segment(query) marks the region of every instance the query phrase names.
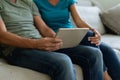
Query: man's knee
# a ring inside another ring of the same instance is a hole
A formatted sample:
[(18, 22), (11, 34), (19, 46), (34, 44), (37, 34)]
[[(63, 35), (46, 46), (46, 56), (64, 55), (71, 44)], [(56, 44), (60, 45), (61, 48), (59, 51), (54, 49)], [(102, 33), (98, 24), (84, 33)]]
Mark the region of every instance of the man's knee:
[(103, 60), (101, 51), (97, 48), (94, 48), (89, 51), (90, 55), (89, 58), (90, 62), (96, 63), (95, 62), (99, 63), (103, 61), (102, 58)]
[(70, 57), (65, 54), (60, 53), (59, 55), (58, 53), (58, 57), (56, 59), (54, 66), (56, 66), (57, 71), (59, 72), (60, 71), (61, 72), (62, 71), (67, 73), (72, 72), (73, 74), (74, 70), (73, 64), (70, 58), (68, 58)]
[(65, 55), (67, 54), (60, 53), (57, 58), (56, 60), (57, 64), (61, 65), (59, 66), (65, 66), (73, 64), (72, 63), (72, 62), (69, 56)]

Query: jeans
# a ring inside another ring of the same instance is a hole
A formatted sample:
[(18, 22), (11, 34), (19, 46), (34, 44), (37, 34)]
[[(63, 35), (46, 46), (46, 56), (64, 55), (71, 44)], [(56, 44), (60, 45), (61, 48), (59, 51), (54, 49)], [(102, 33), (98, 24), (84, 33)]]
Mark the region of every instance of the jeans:
[(52, 80), (76, 80), (75, 70), (71, 61), (72, 58), (73, 63), (80, 65), (83, 69), (83, 72), (85, 72), (84, 76), (85, 74), (84, 80), (103, 80), (103, 73), (102, 58), (99, 50), (98, 49), (86, 46), (81, 46), (81, 45), (74, 48), (62, 50), (58, 50), (62, 52), (62, 51), (65, 53), (55, 52), (50, 52), (37, 50), (31, 49), (21, 49), (17, 48), (12, 54), (6, 57), (6, 58), (10, 64), (14, 65), (31, 69), (44, 73), (45, 73), (51, 76)]
[(90, 41), (88, 41), (88, 37), (93, 36), (95, 35), (90, 31), (88, 31), (86, 35), (79, 45), (77, 47), (64, 49), (57, 50), (57, 52), (59, 52), (67, 54), (71, 59), (74, 64), (78, 64), (82, 69), (83, 70), (83, 74), (84, 80), (104, 80), (103, 77), (103, 61), (102, 54), (98, 46), (94, 46), (96, 45), (90, 43)]
[(85, 37), (80, 44), (83, 45), (85, 45), (95, 47), (99, 49), (100, 49), (101, 53), (102, 51), (104, 66), (104, 70), (103, 71), (107, 70), (110, 75), (112, 79), (113, 80), (120, 80), (120, 62), (114, 50), (108, 45), (102, 42), (101, 42), (100, 46), (96, 46), (93, 44), (92, 44), (87, 40), (89, 36), (93, 36), (94, 35), (93, 32), (89, 31)]
[(72, 63), (70, 58), (66, 55), (61, 53), (51, 52), (44, 51), (31, 49), (23, 49), (17, 48), (12, 54), (6, 57), (6, 58), (8, 62), (9, 63), (13, 65), (14, 65), (27, 68), (40, 72), (47, 74), (51, 76), (52, 80), (76, 80), (75, 70)]
[(114, 50), (109, 46), (103, 43), (101, 43), (100, 48), (101, 52), (102, 50), (103, 58), (104, 62), (107, 68), (108, 72), (110, 75), (112, 79), (113, 80), (120, 80), (120, 62)]
[[(13, 65), (14, 65), (31, 69), (35, 70), (39, 72), (45, 73), (51, 76), (52, 80), (76, 80), (76, 76), (75, 71), (73, 64), (78, 64), (83, 70), (84, 80), (103, 80), (103, 58), (102, 53), (99, 48), (94, 47), (90, 46), (87, 46), (81, 43), (81, 45), (75, 46), (77, 47), (62, 49), (53, 52), (49, 52), (40, 50), (32, 49), (27, 49), (17, 48), (13, 51), (14, 52), (6, 57), (6, 58), (8, 62), (9, 63)], [(90, 34), (89, 32), (86, 34)], [(88, 37), (87, 35), (86, 37)]]
[[(89, 71), (85, 71), (88, 70), (86, 69), (89, 68), (87, 64), (87, 66), (86, 68), (85, 59), (83, 62), (81, 58), (82, 57), (85, 57), (82, 55), (81, 57), (80, 51), (81, 50), (82, 51), (83, 51), (82, 53), (86, 54), (90, 52), (92, 52), (89, 54), (92, 56), (94, 55), (92, 54), (91, 53), (98, 53), (93, 50), (95, 48), (96, 48), (100, 50), (100, 52), (97, 52), (103, 56), (103, 64), (104, 62), (103, 67), (103, 73), (106, 69), (107, 70), (112, 79), (113, 80), (120, 80), (120, 62), (114, 50), (108, 45), (102, 42), (101, 42), (100, 46), (96, 46), (96, 45), (90, 43), (90, 41), (88, 41), (88, 37), (93, 36), (94, 36), (94, 33), (90, 31), (88, 31), (88, 32), (84, 38), (81, 42), (81, 43), (80, 42), (79, 48), (81, 44), (82, 49), (81, 47), (81, 49), (79, 50), (76, 50), (72, 51), (72, 49), (67, 49), (59, 50), (59, 52), (66, 53), (71, 57), (71, 60), (73, 60), (73, 63), (77, 64), (82, 67), (84, 76), (84, 80), (90, 80), (94, 80), (93, 78), (90, 79), (90, 75), (91, 76), (91, 77), (94, 76), (95, 79), (95, 76), (96, 75), (91, 75), (89, 74), (90, 72), (90, 70), (93, 71), (91, 70), (93, 69), (88, 69), (89, 70)], [(98, 77), (97, 79), (96, 77), (96, 80), (102, 80), (99, 76), (99, 74), (96, 74), (98, 72), (92, 72), (95, 73)], [(86, 46), (89, 46), (89, 48), (91, 47), (92, 49), (89, 50), (89, 49), (84, 48), (84, 47), (86, 47)], [(88, 56), (85, 58), (88, 59)], [(82, 44), (83, 45), (85, 46), (83, 47)], [(92, 60), (91, 62), (93, 62)]]
[(58, 50), (57, 52), (59, 52), (67, 54), (71, 59), (73, 63), (78, 65), (81, 66), (82, 70), (83, 70), (84, 80), (103, 80), (103, 62), (101, 52), (99, 49), (92, 47), (81, 45), (78, 46), (73, 48), (65, 49)]

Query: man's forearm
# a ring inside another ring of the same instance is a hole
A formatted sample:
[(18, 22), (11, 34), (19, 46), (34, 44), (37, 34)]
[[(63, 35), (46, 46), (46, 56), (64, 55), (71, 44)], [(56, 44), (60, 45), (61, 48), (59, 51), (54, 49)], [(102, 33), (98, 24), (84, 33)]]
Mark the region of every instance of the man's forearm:
[(0, 32), (0, 43), (12, 46), (24, 48), (35, 48), (35, 44), (36, 40), (34, 39), (32, 39), (21, 37), (9, 32)]

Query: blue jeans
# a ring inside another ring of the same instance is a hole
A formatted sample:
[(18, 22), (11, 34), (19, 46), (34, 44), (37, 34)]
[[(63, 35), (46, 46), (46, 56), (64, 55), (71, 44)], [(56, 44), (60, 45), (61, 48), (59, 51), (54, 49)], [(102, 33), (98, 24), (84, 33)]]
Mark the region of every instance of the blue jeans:
[[(83, 72), (85, 72), (84, 76), (85, 74), (84, 80), (103, 80), (103, 69), (102, 56), (97, 48), (94, 48), (86, 46), (81, 46), (81, 45), (74, 48), (72, 48), (61, 50), (54, 52), (50, 52), (38, 50), (30, 49), (21, 49), (17, 48), (12, 54), (6, 57), (6, 58), (10, 64), (22, 67), (28, 68), (41, 72), (45, 73), (51, 76), (52, 80), (76, 80), (76, 77), (74, 68), (72, 63), (71, 60), (72, 58), (73, 63), (80, 65), (83, 69)], [(60, 53), (60, 51), (63, 52), (65, 53)]]
[(70, 58), (66, 55), (61, 53), (55, 52), (49, 52), (40, 50), (28, 49), (23, 49), (17, 48), (12, 54), (6, 57), (6, 58), (8, 62), (9, 63), (13, 65), (14, 65), (27, 68), (40, 72), (47, 74), (51, 76), (52, 80), (76, 80), (75, 70), (72, 63)]
[(95, 35), (92, 33), (94, 32), (89, 31), (83, 40), (83, 41), (79, 44), (84, 45), (95, 47), (99, 49), (100, 49), (101, 53), (102, 51), (104, 66), (104, 70), (103, 71), (107, 70), (110, 75), (112, 78), (112, 80), (120, 80), (120, 62), (115, 52), (111, 47), (106, 44), (102, 42), (100, 45), (101, 46), (96, 46), (93, 44), (92, 44), (88, 41), (88, 37), (91, 36)]
[(67, 54), (71, 59), (74, 64), (79, 64), (77, 65), (81, 66), (82, 70), (83, 70), (84, 80), (103, 80), (103, 62), (101, 52), (99, 49), (92, 47), (81, 45), (78, 46), (73, 48), (65, 49), (58, 50), (57, 52), (59, 52)]
[[(41, 72), (45, 73), (51, 76), (52, 80), (76, 80), (76, 76), (74, 67), (72, 63), (77, 64), (82, 67), (84, 76), (84, 80), (103, 80), (103, 61), (102, 54), (99, 48), (88, 46), (85, 45), (81, 43), (81, 45), (79, 45), (73, 48), (61, 49), (54, 52), (50, 52), (39, 50), (32, 49), (28, 49), (16, 48), (16, 50), (14, 50), (12, 54), (8, 55), (6, 58), (8, 62), (9, 63), (18, 66), (28, 68)], [(89, 32), (86, 34), (90, 34)], [(88, 37), (87, 35), (85, 38)]]
[[(100, 46), (95, 46), (97, 45), (92, 44), (88, 41), (88, 37), (93, 36), (94, 36), (94, 33), (90, 31), (88, 31), (88, 32), (82, 41), (79, 46), (79, 48), (81, 44), (82, 47), (83, 48), (80, 48), (80, 50), (75, 50), (73, 52), (72, 49), (65, 49), (59, 50), (59, 52), (66, 53), (71, 57), (71, 59), (73, 62), (74, 63), (79, 65), (82, 66), (84, 75), (84, 79), (87, 80), (95, 80), (93, 79), (94, 78), (90, 79), (90, 76), (94, 76), (89, 74), (90, 71), (91, 70), (92, 72), (92, 69), (87, 69), (89, 70), (89, 71), (85, 71), (88, 70), (86, 69), (90, 67), (87, 66), (86, 68), (85, 59), (84, 62), (80, 61), (82, 60), (80, 56), (81, 56), (80, 51), (81, 50), (81, 51), (83, 51), (82, 53), (86, 54), (90, 52), (92, 52), (90, 54), (92, 56), (94, 55), (92, 54), (91, 54), (92, 53), (96, 53), (96, 54), (98, 53), (93, 50), (95, 48), (96, 48), (101, 51), (99, 52), (103, 57), (103, 64), (104, 62), (103, 67), (103, 73), (106, 69), (110, 75), (112, 79), (113, 80), (120, 80), (120, 62), (116, 54), (112, 48), (106, 44), (102, 42), (101, 42)], [(85, 46), (89, 46), (89, 48), (91, 47), (93, 49), (89, 49), (91, 50), (84, 48)], [(97, 79), (96, 77), (96, 80), (102, 80), (102, 79), (98, 77)], [(84, 57), (83, 54), (82, 57)], [(88, 57), (87, 55), (86, 59)], [(100, 74), (95, 74), (98, 75)], [(82, 45), (84, 45), (84, 47), (83, 46)], [(93, 62), (92, 60), (91, 62)], [(95, 73), (97, 73), (96, 71)], [(93, 77), (95, 78), (95, 76)]]
[(103, 43), (101, 43), (100, 47), (99, 45), (101, 52), (102, 50), (103, 58), (104, 62), (107, 68), (107, 70), (110, 75), (112, 79), (113, 80), (120, 80), (120, 62), (114, 50), (109, 46)]

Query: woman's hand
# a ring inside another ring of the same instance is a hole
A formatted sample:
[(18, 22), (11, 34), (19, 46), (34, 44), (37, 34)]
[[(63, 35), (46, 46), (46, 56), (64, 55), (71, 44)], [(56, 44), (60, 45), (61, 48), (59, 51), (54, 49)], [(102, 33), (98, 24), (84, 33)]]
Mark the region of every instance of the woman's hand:
[(96, 45), (96, 46), (100, 45), (101, 41), (101, 35), (97, 30), (93, 29), (90, 29), (94, 32), (95, 36), (93, 37), (89, 37), (89, 41), (91, 41), (91, 43)]
[(38, 49), (48, 51), (54, 51), (60, 49), (62, 45), (63, 44), (61, 39), (57, 38), (54, 38), (47, 37), (40, 39), (36, 41), (36, 46), (34, 46)]

